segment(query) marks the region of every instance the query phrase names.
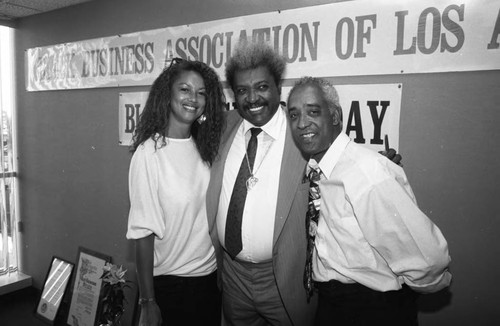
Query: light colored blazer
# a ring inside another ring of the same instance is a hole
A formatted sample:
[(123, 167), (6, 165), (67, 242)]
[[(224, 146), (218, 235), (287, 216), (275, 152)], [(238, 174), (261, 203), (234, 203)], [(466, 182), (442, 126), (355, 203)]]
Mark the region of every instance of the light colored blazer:
[[(306, 294), (303, 284), (303, 276), (306, 253), (306, 240), (305, 219), (308, 201), (308, 182), (302, 182), (306, 163), (294, 143), (288, 125), (279, 180), (279, 189), (275, 220), (273, 243), (273, 267), (279, 293), (286, 309), (294, 325), (299, 326), (312, 325), (317, 303), (317, 295), (313, 296), (311, 302), (307, 303)], [(226, 128), (223, 135), (219, 152), (219, 157), (213, 164), (211, 171), (211, 178), (207, 192), (207, 212), (210, 235), (217, 255), (218, 274), (220, 279), (222, 268), (222, 248), (219, 241), (216, 224), (217, 211), (222, 184), (222, 178), (226, 159), (237, 130), (243, 120), (236, 110), (228, 112)]]

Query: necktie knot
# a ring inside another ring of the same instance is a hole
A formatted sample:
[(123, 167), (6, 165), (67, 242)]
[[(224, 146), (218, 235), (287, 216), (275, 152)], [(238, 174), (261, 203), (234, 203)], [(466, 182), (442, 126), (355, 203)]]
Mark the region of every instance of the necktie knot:
[(252, 128), (250, 129), (251, 133), (252, 138), (253, 137), (257, 137), (260, 133), (261, 131), (262, 133), (262, 129), (260, 128)]
[(310, 182), (318, 183), (320, 181), (321, 177), (321, 171), (319, 167), (311, 167), (310, 172), (309, 170), (308, 178)]

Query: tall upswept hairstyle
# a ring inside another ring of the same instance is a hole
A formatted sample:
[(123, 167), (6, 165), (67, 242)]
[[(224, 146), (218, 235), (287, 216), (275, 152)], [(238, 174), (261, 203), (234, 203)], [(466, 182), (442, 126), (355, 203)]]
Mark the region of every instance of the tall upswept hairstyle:
[(191, 133), (201, 157), (203, 161), (211, 165), (216, 157), (218, 152), (219, 144), (224, 125), (225, 98), (219, 78), (216, 72), (203, 62), (195, 61), (191, 61), (175, 58), (170, 66), (164, 70), (157, 78), (152, 85), (143, 111), (140, 116), (140, 118), (133, 136), (133, 143), (130, 151), (134, 151), (144, 142), (149, 139), (154, 140), (157, 149), (167, 145), (167, 141), (166, 137), (171, 109), (171, 91), (174, 83), (181, 73), (187, 71), (197, 72), (202, 78), (205, 85), (206, 97), (204, 114), (207, 119), (201, 124), (194, 122), (191, 127)]
[(244, 70), (253, 69), (263, 66), (267, 68), (272, 76), (279, 91), (281, 94), (280, 84), (286, 68), (286, 62), (285, 58), (277, 53), (271, 46), (264, 42), (252, 42), (243, 40), (238, 43), (233, 52), (232, 56), (228, 59), (225, 70), (226, 79), (232, 90), (234, 90), (234, 81), (236, 72)]

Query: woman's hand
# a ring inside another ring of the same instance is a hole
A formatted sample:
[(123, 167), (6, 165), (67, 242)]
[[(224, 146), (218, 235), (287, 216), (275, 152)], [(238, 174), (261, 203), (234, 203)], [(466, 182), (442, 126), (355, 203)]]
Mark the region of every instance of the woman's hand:
[(149, 301), (151, 302), (146, 302), (141, 305), (141, 312), (139, 322), (139, 326), (161, 326), (162, 322), (161, 312), (159, 307), (157, 303), (154, 301)]

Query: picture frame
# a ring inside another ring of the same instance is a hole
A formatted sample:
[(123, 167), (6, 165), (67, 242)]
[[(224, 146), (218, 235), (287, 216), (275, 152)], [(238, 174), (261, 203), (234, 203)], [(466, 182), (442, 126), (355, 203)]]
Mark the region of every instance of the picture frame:
[(59, 311), (74, 269), (74, 264), (57, 256), (53, 256), (47, 273), (41, 293), (36, 305), (35, 316), (49, 324), (54, 325), (57, 316)]
[(74, 326), (96, 326), (98, 322), (98, 314), (100, 307), (100, 297), (102, 282), (101, 278), (105, 264), (111, 262), (111, 257), (84, 247), (79, 247), (76, 263), (75, 276), (73, 280), (71, 299), (67, 319), (67, 325)]

